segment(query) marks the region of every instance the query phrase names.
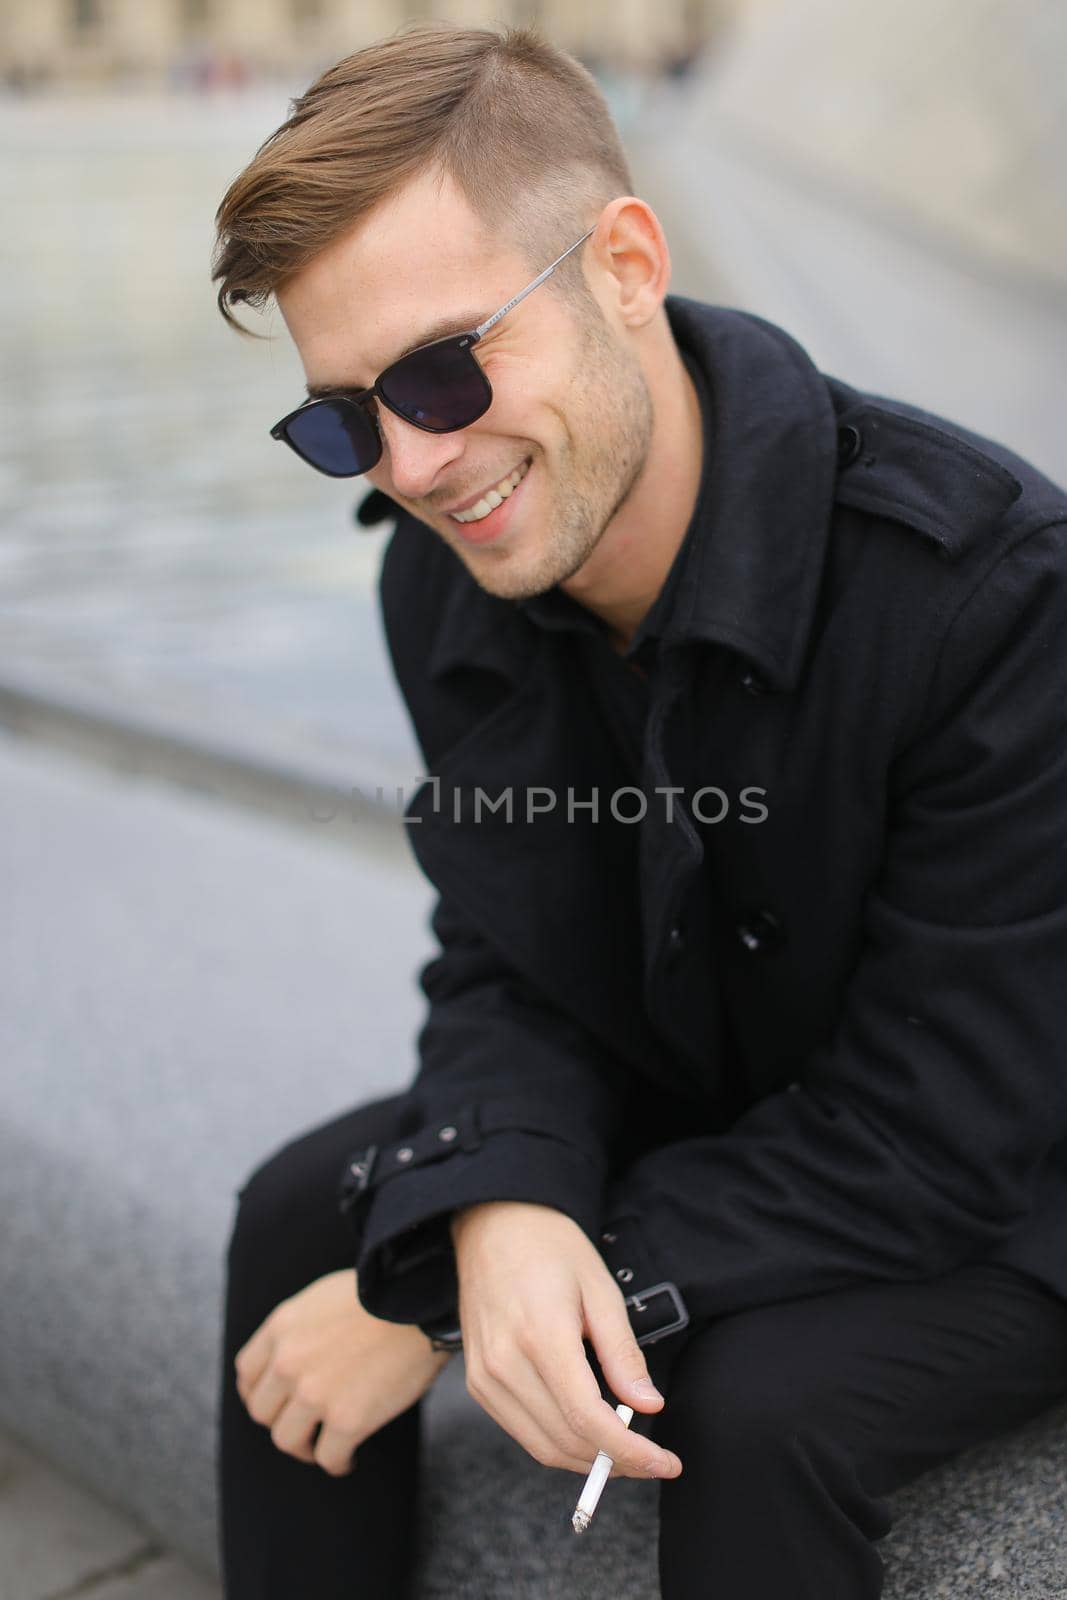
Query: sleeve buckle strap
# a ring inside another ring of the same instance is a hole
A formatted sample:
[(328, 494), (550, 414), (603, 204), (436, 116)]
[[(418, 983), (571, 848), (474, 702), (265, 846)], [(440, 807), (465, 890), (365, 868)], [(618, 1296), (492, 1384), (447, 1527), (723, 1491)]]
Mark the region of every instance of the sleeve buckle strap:
[(458, 1150), (470, 1153), (480, 1149), (481, 1140), (476, 1107), (464, 1107), (447, 1122), (427, 1124), (414, 1133), (388, 1144), (372, 1145), (350, 1155), (341, 1182), (341, 1209), (346, 1212), (364, 1193), (403, 1173), (419, 1169), (454, 1155)]
[(373, 1144), (360, 1151), (353, 1152), (348, 1159), (340, 1186), (340, 1209), (343, 1214), (347, 1214), (370, 1185), (379, 1150), (378, 1146)]
[(473, 1154), (481, 1148), (483, 1139), (497, 1132), (513, 1130), (567, 1140), (570, 1130), (566, 1116), (555, 1110), (546, 1115), (543, 1106), (526, 1100), (461, 1106), (448, 1120), (428, 1121), (416, 1131), (389, 1144), (372, 1145), (349, 1156), (340, 1183), (340, 1206), (343, 1213), (349, 1212), (364, 1193), (404, 1173), (418, 1170), (460, 1153)]
[(652, 1344), (688, 1326), (690, 1318), (679, 1290), (673, 1282), (661, 1282), (627, 1297), (625, 1302), (633, 1331), (639, 1345)]

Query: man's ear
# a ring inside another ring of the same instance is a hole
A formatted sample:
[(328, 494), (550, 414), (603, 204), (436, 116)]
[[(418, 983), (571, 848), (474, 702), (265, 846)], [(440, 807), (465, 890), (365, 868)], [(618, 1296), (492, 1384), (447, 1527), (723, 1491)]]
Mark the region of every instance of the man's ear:
[(611, 201), (602, 212), (591, 241), (593, 269), (598, 275), (619, 320), (627, 327), (637, 329), (649, 323), (663, 304), (670, 283), (671, 265), (668, 245), (658, 217), (646, 202), (634, 196), (623, 196)]

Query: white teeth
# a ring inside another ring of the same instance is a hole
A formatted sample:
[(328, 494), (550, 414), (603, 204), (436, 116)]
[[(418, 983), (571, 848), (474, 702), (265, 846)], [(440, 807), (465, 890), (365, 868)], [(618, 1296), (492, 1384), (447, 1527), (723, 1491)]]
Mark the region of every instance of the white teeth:
[(531, 463), (528, 461), (523, 463), (504, 479), (487, 491), (474, 506), (463, 512), (449, 514), (458, 522), (465, 523), (481, 520), (508, 498), (528, 471)]

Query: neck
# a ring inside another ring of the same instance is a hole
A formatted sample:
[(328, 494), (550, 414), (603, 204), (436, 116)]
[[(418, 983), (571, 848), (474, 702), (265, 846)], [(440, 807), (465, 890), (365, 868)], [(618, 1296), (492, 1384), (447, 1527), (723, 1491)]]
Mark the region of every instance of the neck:
[(661, 590), (690, 523), (699, 490), (703, 452), (703, 424), (698, 395), (669, 329), (661, 369), (648, 375), (653, 402), (653, 431), (646, 463), (625, 502), (605, 530), (588, 562), (560, 587), (603, 620), (609, 628), (613, 647), (621, 653), (627, 648), (639, 624)]

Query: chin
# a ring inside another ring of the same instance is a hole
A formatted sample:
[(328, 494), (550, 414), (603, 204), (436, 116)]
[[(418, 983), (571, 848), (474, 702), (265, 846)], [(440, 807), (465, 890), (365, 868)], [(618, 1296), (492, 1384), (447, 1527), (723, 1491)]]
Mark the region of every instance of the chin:
[(463, 551), (462, 557), (469, 572), (482, 590), (497, 598), (515, 601), (530, 598), (551, 588), (559, 580), (553, 577), (546, 578), (523, 570), (513, 563), (471, 560), (469, 552)]
[(509, 544), (506, 537), (499, 545), (491, 543), (480, 548), (450, 537), (446, 541), (482, 590), (497, 598), (518, 601), (545, 593), (573, 576), (586, 564), (598, 546), (609, 520), (589, 504), (583, 504), (571, 521), (559, 527), (549, 543), (530, 549), (530, 529)]

